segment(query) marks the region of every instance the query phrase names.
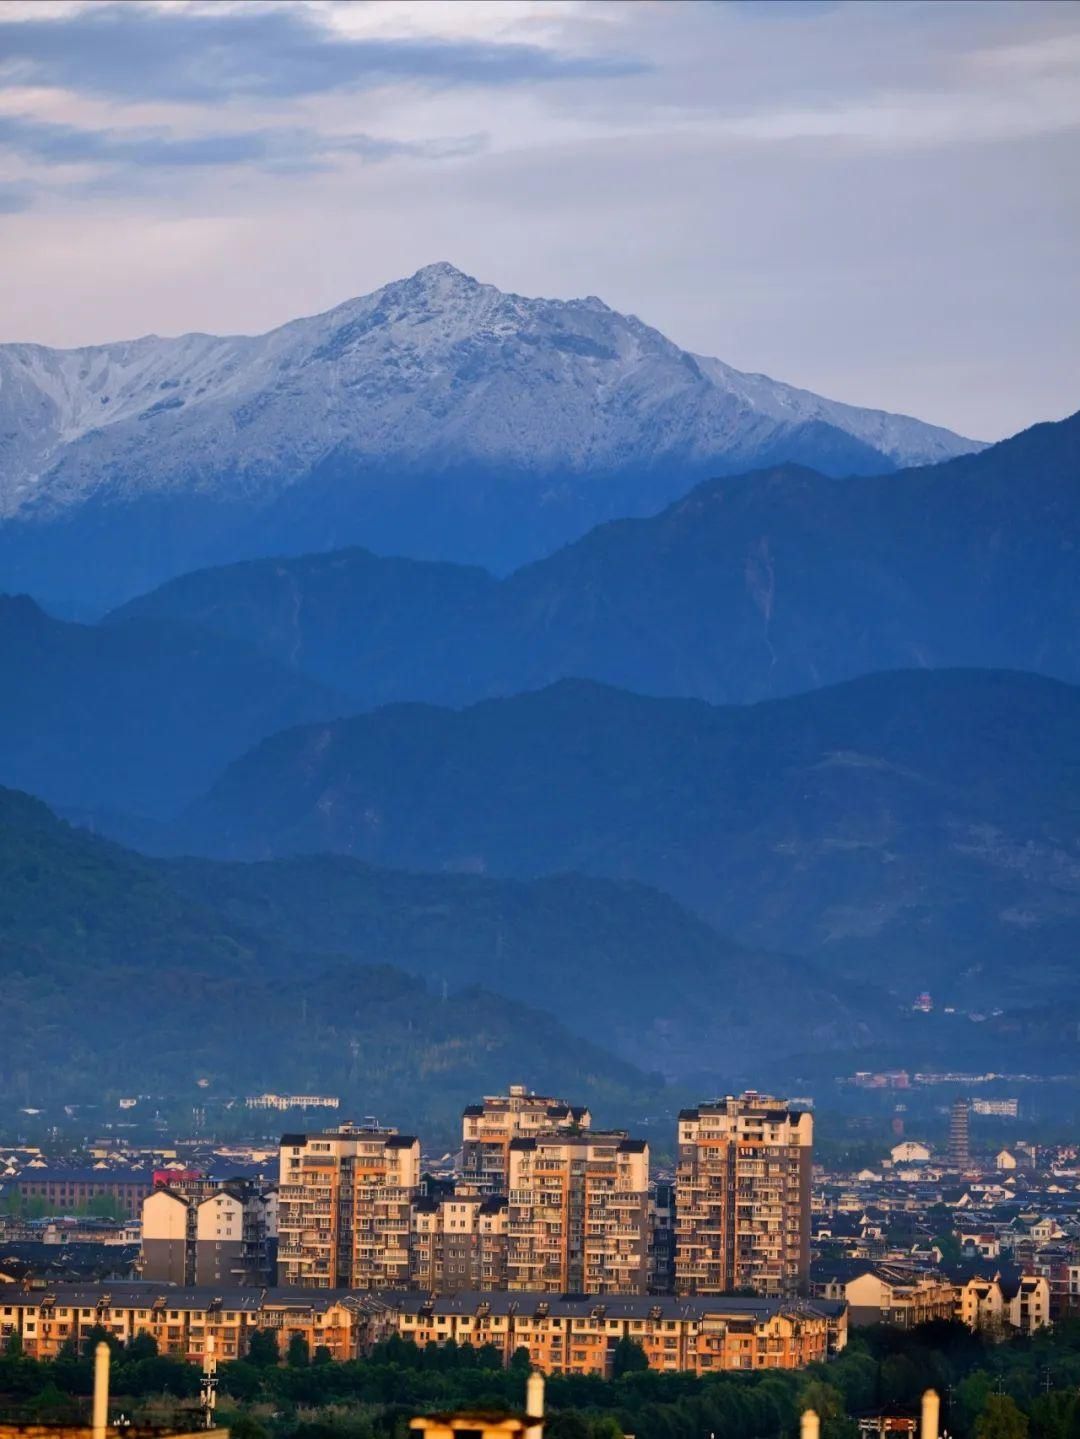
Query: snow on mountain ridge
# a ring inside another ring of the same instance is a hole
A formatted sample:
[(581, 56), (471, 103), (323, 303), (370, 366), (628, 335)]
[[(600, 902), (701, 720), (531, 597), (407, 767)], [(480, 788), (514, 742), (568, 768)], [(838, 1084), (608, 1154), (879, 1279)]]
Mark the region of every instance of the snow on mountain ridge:
[(94, 495), (125, 496), (176, 490), (274, 496), (334, 453), (348, 452), (361, 464), (406, 468), (480, 462), (537, 471), (609, 470), (661, 462), (707, 464), (714, 455), (750, 464), (781, 430), (820, 422), (876, 449), (888, 465), (932, 462), (979, 446), (916, 420), (848, 406), (682, 351), (658, 331), (592, 297), (567, 301), (528, 298), (503, 292), (441, 262), (313, 317), (295, 319), (263, 335), (153, 337), (64, 351), (23, 344), (0, 345), (0, 516), (59, 512)]

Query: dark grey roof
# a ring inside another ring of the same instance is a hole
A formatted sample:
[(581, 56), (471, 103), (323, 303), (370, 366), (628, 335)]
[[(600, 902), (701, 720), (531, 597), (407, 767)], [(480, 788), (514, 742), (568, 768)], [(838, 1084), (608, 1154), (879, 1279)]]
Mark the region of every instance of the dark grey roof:
[(703, 1296), (698, 1297), (589, 1295), (510, 1292), (464, 1291), (450, 1295), (430, 1296), (413, 1292), (400, 1293), (380, 1292), (379, 1297), (405, 1314), (429, 1313), (434, 1316), (472, 1315), (482, 1310), (494, 1316), (533, 1315), (542, 1307), (546, 1316), (560, 1318), (586, 1318), (600, 1311), (608, 1319), (676, 1319), (699, 1320), (707, 1316), (727, 1315), (762, 1320), (778, 1314), (803, 1314), (822, 1317), (837, 1317), (845, 1311), (845, 1302), (795, 1298)]

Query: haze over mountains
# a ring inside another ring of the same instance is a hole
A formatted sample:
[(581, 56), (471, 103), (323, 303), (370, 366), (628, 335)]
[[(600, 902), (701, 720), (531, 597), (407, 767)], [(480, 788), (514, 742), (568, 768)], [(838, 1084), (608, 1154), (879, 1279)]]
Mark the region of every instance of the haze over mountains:
[[(675, 1084), (766, 1083), (890, 1056), (897, 1014), (921, 988), (972, 1012), (999, 1005), (1006, 1015), (943, 1036), (928, 1022), (895, 1063), (949, 1051), (991, 1065), (1001, 1044), (1030, 1064), (1074, 1065), (1080, 986), (1080, 414), (986, 448), (913, 420), (843, 406), (690, 354), (598, 301), (524, 300), (439, 265), (333, 311), (256, 338), (147, 340), (70, 352), (0, 346), (0, 591), (0, 622), (0, 978), (20, 1039), (0, 1057), (0, 1100), (23, 1093), (49, 1035), (70, 1060), (50, 1094), (117, 1081), (132, 1018), (144, 1084), (185, 1088), (205, 1069), (221, 1087), (338, 1089), (366, 1110), (393, 1100), (416, 1071), (418, 1113), (441, 1114), (511, 1078), (606, 1102), (611, 1119), (675, 1104)], [(66, 825), (20, 789), (129, 848)], [(59, 618), (48, 601), (68, 612), (113, 609), (93, 624)]]
[(1080, 413), (1063, 422), (1039, 425), (978, 455), (878, 478), (832, 479), (792, 465), (702, 484), (653, 519), (615, 521), (499, 583), (475, 570), (378, 558), (362, 550), (258, 562), (190, 574), (126, 605), (113, 618), (165, 619), (230, 635), (348, 695), (357, 706), (410, 698), (457, 704), (546, 684), (567, 676), (586, 676), (649, 694), (697, 696), (718, 703), (740, 703), (797, 692), (886, 668), (965, 665), (1027, 669), (1080, 683)]
[(479, 562), (500, 571), (539, 557), (606, 518), (650, 513), (684, 493), (695, 480), (793, 460), (832, 475), (885, 472), (978, 449), (978, 443), (910, 418), (844, 405), (679, 349), (656, 331), (594, 299), (555, 302), (506, 294), (438, 263), (371, 294), (257, 337), (151, 337), (70, 351), (21, 344), (0, 346), (0, 586), (86, 609), (115, 603), (176, 574), (207, 563), (363, 543), (378, 552)]
[(176, 829), (172, 843), (182, 849), (249, 858), (332, 851), (391, 866), (530, 877), (569, 869), (659, 886), (747, 946), (813, 955), (828, 971), (916, 992), (925, 987), (1005, 1002), (1076, 987), (1075, 948), (1080, 928), (1080, 689), (1014, 672), (926, 671), (881, 674), (786, 700), (717, 709), (696, 701), (644, 698), (588, 682), (566, 681), (543, 691), (454, 711), (414, 705), (282, 732), (237, 761)]
[[(677, 1078), (715, 1064), (749, 1068), (757, 1040), (748, 1019), (774, 990), (784, 998), (772, 1007), (773, 1064), (812, 1037), (821, 1048), (859, 1044), (880, 1030), (877, 998), (857, 990), (844, 998), (800, 961), (741, 951), (655, 890), (576, 876), (526, 883), (468, 876), (394, 873), (327, 856), (262, 865), (153, 861), (68, 826), (27, 795), (0, 789), (0, 952), (9, 1040), (0, 1054), (0, 1101), (22, 1094), (42, 1100), (88, 1084), (191, 1091), (201, 1075), (226, 1093), (282, 1085), (394, 1105), (410, 1089), (408, 1120), (451, 1119), (453, 1108), (526, 1068), (538, 1084), (568, 1088), (627, 1117), (639, 1107), (669, 1102), (651, 1068)], [(655, 959), (663, 949), (665, 981), (656, 982)], [(704, 1024), (694, 1004), (709, 1005)]]

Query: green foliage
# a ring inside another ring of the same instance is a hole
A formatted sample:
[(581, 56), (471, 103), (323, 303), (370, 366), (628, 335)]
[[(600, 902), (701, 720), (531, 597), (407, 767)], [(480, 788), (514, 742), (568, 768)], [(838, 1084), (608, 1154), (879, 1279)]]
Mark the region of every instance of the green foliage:
[(649, 1369), (648, 1359), (642, 1346), (631, 1338), (621, 1337), (615, 1346), (612, 1362), (613, 1377), (617, 1379), (628, 1373), (640, 1372)]
[[(643, 1370), (628, 1348), (614, 1376), (550, 1376), (546, 1392), (549, 1439), (619, 1439), (626, 1433), (649, 1439), (794, 1439), (801, 1411), (812, 1407), (821, 1415), (824, 1439), (855, 1439), (854, 1416), (900, 1406), (913, 1413), (926, 1386), (935, 1386), (945, 1403), (943, 1422), (955, 1439), (1080, 1439), (1080, 1325), (1063, 1323), (1054, 1332), (992, 1345), (952, 1324), (927, 1325), (910, 1332), (883, 1327), (859, 1331), (838, 1359), (806, 1370), (698, 1375)], [(407, 1439), (407, 1419), (417, 1413), (463, 1408), (510, 1411), (523, 1408), (529, 1353), (521, 1348), (504, 1369), (496, 1351), (452, 1344), (421, 1347), (394, 1335), (360, 1362), (279, 1364), (273, 1334), (259, 1335), (248, 1358), (221, 1365), (222, 1417), (241, 1439)], [(92, 1363), (69, 1350), (54, 1362), (38, 1363), (13, 1352), (0, 1355), (0, 1396), (35, 1415), (74, 1415), (92, 1390)], [(113, 1358), (113, 1391), (138, 1415), (140, 1401), (165, 1394), (181, 1405), (194, 1404), (200, 1383), (198, 1367), (129, 1347)]]
[(247, 1357), (248, 1364), (257, 1367), (261, 1367), (277, 1365), (279, 1361), (279, 1353), (276, 1338), (272, 1331), (264, 1330), (256, 1330), (251, 1334)]
[(975, 1426), (975, 1439), (1027, 1439), (1028, 1429), (1028, 1419), (1009, 1395), (991, 1394), (986, 1400)]
[[(147, 859), (63, 823), (31, 797), (0, 788), (0, 975), (6, 1018), (0, 1106), (137, 1089), (197, 1097), (196, 1077), (213, 1077), (212, 1095), (273, 1089), (336, 1092), (361, 1113), (393, 1109), (398, 1122), (423, 1129), (426, 1138), (450, 1139), (464, 1103), (518, 1075), (543, 1092), (567, 1092), (607, 1109), (613, 1121), (655, 1107), (662, 1085), (599, 1046), (573, 1035), (553, 1016), (479, 989), (444, 994), (400, 969), (327, 957), (249, 923), (261, 908), (242, 880), (243, 866), (171, 866)], [(504, 897), (516, 912), (507, 964), (563, 946), (556, 896), (517, 900), (514, 885), (471, 886), (469, 876), (447, 877), (460, 927), (484, 914), (487, 936)], [(385, 949), (423, 969), (436, 961), (421, 936), (433, 912), (421, 878), (390, 875), (368, 882), (369, 958)], [(596, 952), (626, 905), (623, 929), (649, 903), (602, 884), (595, 899), (586, 880), (569, 906), (576, 916), (590, 916)], [(319, 892), (306, 864), (289, 874), (266, 871), (262, 877), (283, 904), (298, 908)], [(5, 1196), (6, 1208), (30, 1216), (44, 1211), (44, 1201)], [(88, 1210), (115, 1217), (114, 1201), (99, 1196)], [(397, 929), (414, 935), (383, 944), (377, 934)], [(585, 943), (577, 955), (586, 969), (592, 956)], [(128, 1041), (134, 1024), (142, 1038), (134, 1051)]]

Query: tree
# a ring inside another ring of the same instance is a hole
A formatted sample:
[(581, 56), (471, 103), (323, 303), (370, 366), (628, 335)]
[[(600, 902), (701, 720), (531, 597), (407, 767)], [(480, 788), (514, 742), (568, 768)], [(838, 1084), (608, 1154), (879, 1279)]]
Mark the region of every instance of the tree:
[(94, 1324), (82, 1339), (81, 1350), (84, 1356), (92, 1358), (95, 1354), (98, 1343), (105, 1341), (114, 1355), (121, 1351), (121, 1340), (103, 1325)]
[(153, 1335), (145, 1331), (140, 1331), (131, 1338), (126, 1347), (126, 1357), (134, 1361), (158, 1357), (158, 1344)]
[(617, 1379), (626, 1374), (649, 1369), (648, 1359), (642, 1346), (631, 1338), (623, 1336), (616, 1344), (613, 1352), (612, 1375)]
[(512, 1355), (508, 1367), (513, 1371), (528, 1374), (532, 1367), (530, 1354), (528, 1348), (519, 1345)]
[(249, 1363), (256, 1366), (265, 1367), (276, 1366), (279, 1361), (279, 1353), (275, 1335), (270, 1331), (256, 1329), (251, 1336), (247, 1357)]
[(306, 1367), (310, 1361), (310, 1353), (308, 1341), (303, 1334), (297, 1332), (290, 1335), (287, 1351), (287, 1363), (290, 1368), (297, 1368)]
[(985, 1405), (976, 1422), (975, 1429), (976, 1439), (1027, 1439), (1028, 1420), (1009, 1395), (991, 1394), (987, 1399)]
[(590, 1439), (590, 1432), (588, 1424), (575, 1410), (566, 1410), (554, 1413), (545, 1425), (545, 1433), (549, 1439)]

